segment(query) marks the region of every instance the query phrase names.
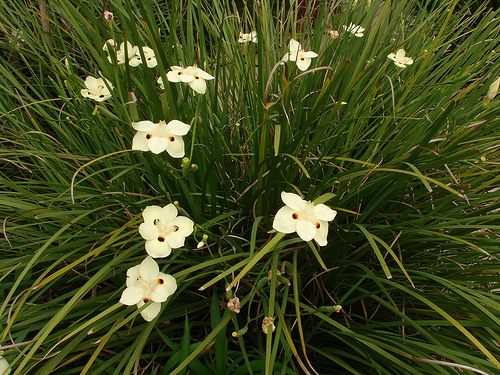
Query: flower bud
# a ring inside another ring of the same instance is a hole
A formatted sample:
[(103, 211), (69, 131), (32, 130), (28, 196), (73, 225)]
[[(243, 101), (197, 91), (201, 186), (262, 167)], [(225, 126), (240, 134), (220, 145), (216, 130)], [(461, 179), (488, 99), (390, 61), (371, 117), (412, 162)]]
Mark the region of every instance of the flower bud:
[(339, 32), (336, 30), (333, 29), (329, 31), (329, 33), (332, 39), (337, 39), (339, 36)]
[[(262, 326), (262, 330), (266, 335), (275, 331), (274, 318), (272, 317), (266, 317), (263, 319)], [(271, 328), (271, 331), (269, 331), (269, 328)]]
[(239, 314), (241, 306), (240, 305), (240, 301), (238, 297), (234, 297), (228, 301), (227, 306), (229, 310), (234, 312)]
[(113, 13), (109, 11), (105, 10), (104, 12), (104, 16), (105, 20), (111, 23), (113, 20)]

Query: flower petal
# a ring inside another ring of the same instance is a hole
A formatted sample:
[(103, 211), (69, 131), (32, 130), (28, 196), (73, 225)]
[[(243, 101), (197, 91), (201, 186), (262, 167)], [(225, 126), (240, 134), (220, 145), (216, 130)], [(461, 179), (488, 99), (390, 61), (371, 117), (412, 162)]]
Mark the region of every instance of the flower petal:
[(192, 81), (188, 82), (189, 86), (196, 92), (200, 94), (204, 94), (206, 91), (207, 86), (205, 80), (199, 77), (198, 77), (195, 79), (194, 77)]
[(486, 97), (487, 99), (492, 100), (494, 99), (498, 92), (500, 84), (500, 77), (493, 81), (489, 87)]
[(396, 57), (398, 60), (403, 58), (404, 57), (406, 53), (404, 49), (398, 49), (396, 52)]
[(177, 286), (176, 279), (172, 276), (169, 274), (161, 273), (160, 271), (159, 278), (161, 278), (164, 280), (164, 284), (163, 285), (167, 287), (169, 291), (169, 295), (170, 295), (174, 294), (177, 288)]
[(129, 65), (133, 67), (136, 67), (142, 63), (142, 60), (140, 55), (135, 55), (137, 56), (133, 56), (129, 61)]
[(170, 134), (182, 136), (187, 134), (190, 129), (190, 125), (178, 120), (172, 120), (166, 125), (166, 129)]
[(199, 68), (197, 68), (195, 73), (195, 77), (196, 79), (196, 75), (205, 80), (211, 80), (215, 79), (215, 77), (206, 72)]
[(387, 57), (392, 60), (395, 61), (396, 61), (396, 57), (395, 53), (390, 53)]
[(87, 76), (85, 82), (85, 86), (91, 91), (97, 91), (100, 84), (100, 83), (99, 79), (96, 78), (91, 76)]
[(81, 95), (85, 98), (92, 98), (92, 100), (95, 96), (96, 95), (92, 95), (92, 93), (87, 89), (81, 89), (80, 94), (81, 92)]
[(126, 286), (128, 287), (132, 287), (137, 286), (140, 276), (140, 271), (139, 273), (140, 265), (136, 265), (136, 266), (129, 268), (127, 271)]
[(172, 249), (176, 249), (184, 246), (185, 240), (185, 236), (177, 232), (170, 232), (166, 237), (166, 241), (168, 244)]
[(282, 200), (287, 206), (296, 211), (301, 211), (304, 207), (306, 203), (299, 195), (292, 193), (282, 192), (281, 194), (281, 198)]
[(300, 44), (297, 40), (293, 39), (291, 39), (289, 43), (289, 49), (290, 53), (297, 52), (301, 50), (302, 48)]
[(401, 62), (406, 65), (412, 65), (413, 63), (413, 59), (408, 57), (403, 57)]
[(133, 138), (132, 143), (132, 150), (149, 151), (148, 140), (147, 138), (148, 132), (138, 131)]
[(152, 257), (148, 256), (141, 262), (140, 266), (139, 271), (141, 278), (142, 279), (149, 283), (157, 278), (159, 273), (159, 269), (158, 264), (154, 261)]
[(171, 295), (176, 291), (177, 285), (175, 279), (170, 275), (161, 273), (156, 281), (157, 285), (153, 290), (151, 294), (151, 299), (156, 302), (165, 302), (168, 298)]
[(167, 149), (168, 141), (166, 138), (162, 137), (155, 136), (153, 135), (148, 141), (148, 146), (151, 152), (155, 154), (159, 154)]
[(328, 229), (329, 225), (327, 221), (321, 221), (320, 219), (319, 223), (320, 227), (318, 229), (316, 226), (317, 230), (314, 239), (320, 246), (325, 246), (327, 245), (327, 241)]
[(156, 57), (152, 56), (153, 57), (146, 57), (146, 64), (148, 68), (153, 68), (157, 66), (157, 61)]
[(335, 217), (337, 213), (336, 211), (323, 204), (319, 204), (314, 206), (314, 214), (318, 220), (328, 221), (332, 221)]
[(315, 224), (309, 221), (299, 219), (297, 223), (297, 233), (301, 239), (305, 241), (309, 241), (313, 239), (316, 235), (317, 231)]
[(152, 224), (154, 225), (154, 221), (161, 218), (161, 216), (163, 212), (163, 208), (159, 206), (155, 205), (150, 205), (152, 206), (148, 206), (143, 210), (142, 214), (145, 223)]
[(167, 76), (168, 81), (176, 83), (177, 82), (181, 82), (180, 77), (183, 74), (182, 71), (172, 71), (174, 70), (167, 72), (166, 76)]
[(157, 238), (159, 234), (159, 231), (157, 226), (153, 224), (148, 222), (149, 223), (142, 223), (139, 227), (139, 232), (143, 239), (148, 240), (152, 240)]
[(132, 126), (135, 130), (139, 131), (148, 132), (154, 131), (156, 127), (156, 124), (151, 121), (147, 120), (143, 121), (135, 122), (132, 122)]
[(306, 71), (309, 67), (311, 63), (311, 59), (303, 57), (302, 58), (298, 58), (296, 61), (296, 64), (299, 70), (304, 71)]
[(148, 255), (153, 258), (163, 258), (168, 257), (171, 253), (171, 248), (167, 241), (160, 242), (157, 238), (153, 239), (145, 242), (145, 249)]
[(144, 291), (142, 288), (138, 287), (127, 287), (122, 293), (121, 297), (119, 302), (128, 306), (134, 305), (141, 301), (144, 295)]
[[(147, 322), (151, 321), (155, 318), (157, 317), (161, 310), (161, 303), (155, 302), (151, 302), (151, 304), (143, 310), (141, 311), (141, 315)], [(141, 307), (145, 304), (142, 300), (141, 300), (137, 306), (140, 308)]]
[(273, 228), (277, 231), (283, 233), (292, 233), (296, 231), (297, 221), (293, 219), (292, 215), (296, 212), (286, 205), (278, 210), (275, 217), (273, 221)]
[(312, 51), (306, 51), (302, 53), (305, 58), (309, 58), (309, 59), (318, 57), (318, 54)]
[(163, 83), (163, 81), (162, 77), (159, 77), (157, 80), (157, 82), (160, 86), (161, 89), (164, 89), (165, 87)]
[(171, 203), (161, 208), (158, 218), (164, 226), (168, 226), (172, 225), (173, 222), (178, 214), (178, 211), (174, 204)]
[(182, 216), (177, 216), (172, 224), (176, 225), (178, 228), (177, 233), (181, 234), (182, 236), (186, 237), (192, 234), (194, 229), (194, 222), (190, 219), (188, 217)]
[(108, 39), (103, 46), (103, 50), (109, 53), (109, 49), (111, 48), (114, 49), (116, 45), (116, 43), (114, 39)]
[(185, 156), (184, 142), (181, 136), (173, 136), (173, 135), (168, 138), (166, 148), (167, 153), (171, 156), (175, 158), (181, 158)]
[(164, 302), (168, 299), (169, 295), (168, 293), (168, 289), (162, 285), (161, 285), (157, 287), (152, 291), (151, 296), (152, 301), (157, 302), (159, 303)]

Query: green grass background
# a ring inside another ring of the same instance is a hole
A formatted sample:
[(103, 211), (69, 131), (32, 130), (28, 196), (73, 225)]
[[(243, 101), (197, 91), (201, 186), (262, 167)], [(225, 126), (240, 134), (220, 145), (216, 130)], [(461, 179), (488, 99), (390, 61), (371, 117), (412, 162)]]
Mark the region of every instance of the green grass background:
[[(0, 60), (0, 215), (0, 347), (17, 373), (56, 374), (333, 374), (492, 374), (499, 370), (498, 230), (499, 226), (498, 99), (485, 99), (490, 84), (498, 77), (498, 11), (473, 1), (397, 1), (319, 2), (318, 9), (292, 1), (259, 1), (236, 4), (228, 0), (130, 1), (55, 0), (26, 3), (7, 0), (0, 5), (1, 51)], [(165, 205), (174, 201), (198, 226), (186, 245), (159, 263), (162, 270), (176, 276), (179, 287), (153, 322), (145, 323), (136, 310), (117, 303), (125, 283), (125, 272), (145, 258), (144, 243), (138, 232), (142, 210), (149, 205)], [(301, 193), (309, 200), (320, 198), (339, 213), (330, 227), (328, 246), (318, 249), (289, 234), (277, 243), (270, 224), (281, 203), (280, 191)], [(177, 119), (193, 125), (185, 139), (188, 161), (129, 150), (134, 132), (130, 122), (148, 119), (153, 121)], [(157, 68), (116, 66), (108, 62), (102, 46), (109, 37), (154, 48), (159, 63)], [(173, 65), (195, 64), (216, 77), (201, 97), (185, 85), (167, 83), (162, 91), (155, 81)], [(112, 99), (99, 104), (79, 96), (85, 76), (102, 74), (115, 85)], [(290, 63), (278, 65), (292, 37), (319, 54), (305, 74)], [(415, 63), (402, 71), (386, 55), (404, 47)], [(238, 45), (239, 31), (258, 31), (258, 45)], [(351, 22), (366, 27), (365, 36), (358, 39), (341, 28)], [(267, 336), (260, 330), (263, 317), (275, 317), (276, 332)], [(239, 315), (227, 310), (226, 301), (236, 293), (243, 305)], [(113, 24), (102, 19), (105, 8), (114, 12)], [(237, 290), (225, 291), (235, 277), (240, 281)], [(208, 247), (195, 249), (206, 232)], [(328, 36), (331, 29), (341, 32), (337, 40)]]

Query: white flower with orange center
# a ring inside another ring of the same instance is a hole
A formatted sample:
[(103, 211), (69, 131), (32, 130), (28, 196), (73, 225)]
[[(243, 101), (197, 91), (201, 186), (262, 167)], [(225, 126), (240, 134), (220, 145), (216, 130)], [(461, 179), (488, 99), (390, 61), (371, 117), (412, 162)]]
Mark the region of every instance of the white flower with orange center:
[(166, 151), (171, 156), (175, 158), (182, 158), (185, 154), (184, 142), (182, 136), (187, 134), (190, 128), (190, 125), (177, 120), (173, 120), (167, 123), (165, 121), (161, 121), (157, 124), (147, 120), (145, 121), (133, 122), (132, 125), (137, 132), (132, 141), (132, 150), (150, 151), (156, 154)]
[(388, 56), (389, 59), (393, 61), (395, 65), (401, 68), (406, 68), (408, 64), (409, 65), (413, 64), (413, 59), (410, 59), (412, 58), (406, 56), (406, 52), (404, 49), (400, 49), (395, 52), (397, 53), (390, 53)]
[(178, 211), (174, 204), (169, 204), (165, 207), (155, 206), (149, 206), (145, 208), (142, 214), (145, 221), (139, 227), (139, 233), (146, 240), (145, 247), (146, 251), (152, 258), (163, 258), (169, 256), (172, 250), (184, 246), (185, 238), (193, 233), (194, 225), (192, 220), (183, 216), (178, 216)]
[(323, 204), (315, 204), (309, 201), (306, 201), (296, 194), (293, 193), (281, 192), (281, 198), (285, 204), (277, 213), (273, 222), (273, 228), (277, 231), (283, 233), (292, 233), (296, 232), (301, 239), (305, 241), (310, 241), (314, 239), (321, 247), (327, 245), (328, 222), (333, 220), (338, 212)]
[(138, 265), (128, 269), (126, 283), (127, 288), (123, 291), (120, 299), (120, 303), (130, 306), (135, 305), (140, 308), (145, 304), (152, 301), (150, 305), (140, 312), (142, 316), (148, 322), (154, 319), (159, 313), (161, 309), (161, 303), (166, 301), (168, 297), (175, 293), (177, 286), (175, 278), (171, 275), (160, 272), (158, 265), (152, 258), (148, 256)]
[(297, 40), (291, 39), (289, 43), (289, 52), (285, 54), (282, 60), (283, 62), (290, 61), (295, 61), (297, 66), (299, 70), (304, 71), (308, 69), (311, 63), (311, 58), (315, 58), (319, 55), (312, 51), (305, 51)]
[[(216, 78), (206, 72), (195, 66), (189, 66), (185, 68), (178, 66), (171, 66), (171, 70), (167, 73), (167, 77), (168, 81), (173, 83), (182, 82), (186, 83), (196, 92), (203, 95), (206, 91), (207, 86), (206, 84), (206, 80), (212, 80)], [(160, 76), (158, 82), (163, 89), (163, 81)]]
[(112, 97), (110, 90), (113, 90), (113, 85), (109, 81), (102, 78), (97, 78), (90, 76), (88, 76), (85, 81), (85, 89), (81, 89), (81, 94), (83, 97), (92, 99), (98, 102), (102, 102)]
[[(157, 60), (155, 56), (154, 50), (149, 47), (145, 46), (141, 47), (141, 48), (145, 58), (147, 67), (149, 68), (153, 68), (157, 66)], [(140, 54), (140, 50), (138, 48), (137, 50), (136, 55), (131, 58), (129, 62), (129, 66), (135, 67), (141, 64), (142, 62), (142, 58)]]

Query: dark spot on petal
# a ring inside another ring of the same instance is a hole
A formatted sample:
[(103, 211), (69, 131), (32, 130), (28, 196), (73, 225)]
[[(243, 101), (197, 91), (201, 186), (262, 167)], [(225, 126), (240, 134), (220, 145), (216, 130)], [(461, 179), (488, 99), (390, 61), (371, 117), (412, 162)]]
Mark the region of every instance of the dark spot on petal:
[(158, 225), (156, 224), (160, 221), (157, 219), (154, 220), (154, 225)]
[(306, 59), (304, 58), (300, 58), (301, 61), (304, 61)]
[(175, 137), (174, 136), (170, 136), (169, 138), (170, 142), (174, 142), (175, 141)]
[(200, 77), (199, 76), (195, 76), (195, 79), (200, 79)]
[(293, 219), (296, 220), (298, 219), (298, 213), (293, 213), (292, 216)]
[(318, 230), (321, 226), (321, 225), (318, 221), (315, 225)]
[(174, 225), (174, 230), (176, 233), (179, 229), (180, 228), (176, 225)]
[(158, 239), (159, 242), (164, 242), (165, 240), (165, 238), (163, 236), (159, 236)]
[(146, 303), (150, 301), (150, 298), (145, 297), (144, 299), (143, 297), (143, 302)]
[(104, 95), (102, 94), (98, 96), (100, 97), (98, 98), (104, 98)]
[(157, 281), (158, 284), (160, 285), (164, 284), (164, 280), (161, 278), (160, 277)]
[(181, 73), (180, 71), (176, 74), (181, 75), (182, 75), (182, 71)]
[(148, 133), (146, 136), (146, 140), (147, 138), (149, 140), (152, 136), (153, 135)]

